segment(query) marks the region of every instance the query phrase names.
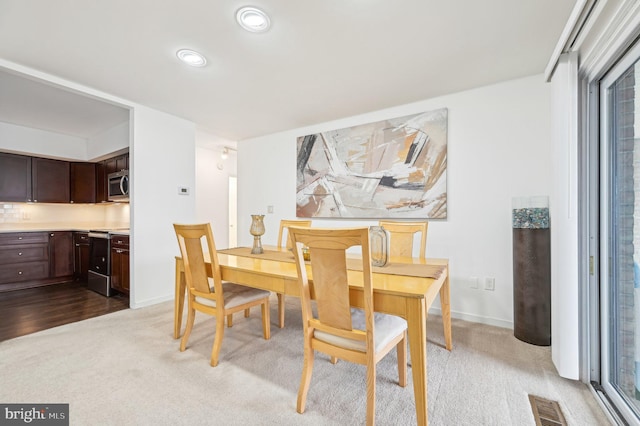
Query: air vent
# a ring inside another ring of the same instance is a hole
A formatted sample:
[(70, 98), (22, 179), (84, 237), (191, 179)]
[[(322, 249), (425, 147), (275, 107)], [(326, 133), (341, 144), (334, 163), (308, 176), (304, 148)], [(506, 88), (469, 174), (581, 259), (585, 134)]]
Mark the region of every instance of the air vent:
[(558, 402), (546, 399), (533, 395), (529, 395), (529, 399), (537, 426), (568, 426), (559, 406)]

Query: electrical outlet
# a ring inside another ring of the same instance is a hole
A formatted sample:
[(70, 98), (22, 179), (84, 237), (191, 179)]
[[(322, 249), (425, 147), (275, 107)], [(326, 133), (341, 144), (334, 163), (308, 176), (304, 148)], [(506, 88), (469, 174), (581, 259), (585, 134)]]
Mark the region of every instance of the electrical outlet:
[(474, 289), (478, 289), (479, 284), (479, 280), (478, 277), (473, 276), (471, 277), (470, 278), (470, 288)]
[(485, 290), (494, 291), (495, 289), (495, 278), (491, 277), (486, 277), (485, 280)]
[(268, 207), (267, 205), (267, 212), (268, 214), (272, 214), (274, 213), (274, 209), (273, 205), (269, 205)]

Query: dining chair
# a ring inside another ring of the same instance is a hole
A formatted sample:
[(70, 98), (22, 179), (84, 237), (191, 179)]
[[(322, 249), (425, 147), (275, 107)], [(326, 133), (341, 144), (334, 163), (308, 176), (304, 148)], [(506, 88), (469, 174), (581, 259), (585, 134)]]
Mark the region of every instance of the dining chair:
[[(280, 222), (277, 244), (277, 248), (283, 248), (283, 237), (286, 237), (286, 249), (291, 249), (292, 245), (289, 232), (287, 230), (289, 226), (311, 227), (313, 221), (309, 220), (284, 220), (283, 218)], [(285, 308), (285, 295), (281, 293), (277, 293), (278, 305), (278, 316), (279, 314), (278, 322), (280, 328), (284, 328)]]
[[(308, 228), (290, 227), (289, 231), (293, 241), (301, 298), (304, 339), (304, 356), (302, 377), (297, 399), (297, 412), (304, 413), (312, 374), (315, 351), (329, 355), (333, 361), (337, 358), (367, 366), (367, 400), (366, 423), (372, 426), (375, 422), (376, 364), (395, 347), (397, 351), (399, 385), (404, 388), (407, 382), (406, 321), (398, 316), (374, 313), (372, 275), (368, 228)], [(351, 308), (346, 259), (346, 250), (355, 246), (361, 246), (363, 309)], [(310, 281), (303, 255), (303, 247), (309, 247), (311, 279)], [(311, 294), (315, 295), (316, 313), (312, 309)]]
[(421, 238), (419, 255), (420, 259), (425, 259), (428, 226), (429, 222), (411, 222), (389, 221), (379, 221), (379, 225), (388, 231), (390, 240), (390, 256), (394, 256), (413, 257), (413, 247), (415, 233), (421, 233)]
[[(222, 281), (216, 249), (210, 223), (189, 225), (173, 224), (176, 234), (184, 266), (188, 303), (188, 314), (186, 328), (180, 344), (180, 351), (184, 351), (194, 324), (196, 310), (216, 317), (216, 328), (210, 363), (214, 368), (218, 363), (224, 332), (224, 324), (226, 316), (230, 327), (232, 314), (256, 306), (261, 306), (263, 335), (265, 340), (270, 339), (270, 319), (269, 300), (270, 292)], [(209, 263), (205, 262), (207, 258), (211, 259)]]

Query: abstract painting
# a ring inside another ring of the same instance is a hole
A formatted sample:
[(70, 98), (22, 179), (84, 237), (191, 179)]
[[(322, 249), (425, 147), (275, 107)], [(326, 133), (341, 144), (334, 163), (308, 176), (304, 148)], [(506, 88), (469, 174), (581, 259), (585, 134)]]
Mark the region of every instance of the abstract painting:
[(336, 130), (297, 137), (297, 217), (336, 218), (384, 218), (445, 219), (447, 214), (446, 170), (447, 164), (447, 122), (448, 110), (444, 108), (437, 110)]

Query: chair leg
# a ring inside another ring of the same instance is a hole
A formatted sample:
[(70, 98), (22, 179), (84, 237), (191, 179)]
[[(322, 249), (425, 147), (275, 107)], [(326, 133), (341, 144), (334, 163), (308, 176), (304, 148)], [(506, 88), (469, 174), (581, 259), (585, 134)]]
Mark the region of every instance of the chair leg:
[(270, 310), (268, 297), (261, 306), (262, 319), (263, 329), (263, 335), (265, 340), (270, 340)]
[(337, 364), (338, 360), (338, 358), (334, 356), (331, 356), (330, 362), (333, 364)]
[(407, 383), (407, 352), (406, 335), (406, 331), (402, 340), (398, 343), (397, 348), (398, 369), (399, 379), (399, 386), (406, 387)]
[(195, 309), (193, 309), (189, 307), (189, 311), (187, 319), (187, 322), (184, 334), (181, 340), (180, 346), (180, 350), (181, 352), (185, 350), (186, 349), (186, 345), (191, 333), (194, 324), (195, 314)]
[(279, 328), (284, 328), (285, 308), (285, 295), (280, 293), (277, 293), (278, 302), (279, 324)]
[(216, 320), (216, 332), (213, 345), (210, 364), (213, 367), (217, 366), (219, 358), (219, 355), (221, 347), (224, 334), (224, 317), (222, 316), (218, 317), (217, 315)]
[(248, 308), (246, 309), (245, 309), (244, 313), (244, 317), (247, 318), (251, 317), (250, 316), (250, 309)]
[(306, 401), (313, 369), (314, 358), (315, 354), (313, 348), (305, 348), (305, 352), (304, 356), (302, 377), (297, 400), (297, 412), (302, 414), (305, 410)]
[(375, 403), (376, 381), (376, 365), (375, 361), (371, 358), (368, 362), (367, 369), (367, 403), (366, 426), (375, 426)]
[(228, 314), (227, 317), (227, 327), (230, 328), (233, 326), (233, 318), (232, 314)]

